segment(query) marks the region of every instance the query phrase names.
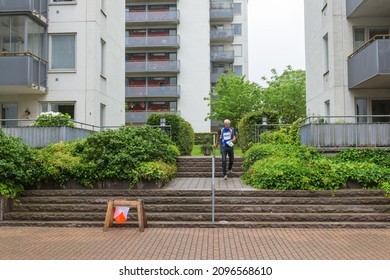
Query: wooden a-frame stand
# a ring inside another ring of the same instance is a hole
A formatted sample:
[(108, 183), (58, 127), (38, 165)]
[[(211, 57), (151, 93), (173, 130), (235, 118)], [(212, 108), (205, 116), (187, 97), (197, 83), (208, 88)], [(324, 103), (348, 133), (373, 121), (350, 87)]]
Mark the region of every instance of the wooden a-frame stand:
[(108, 231), (108, 227), (112, 227), (113, 223), (115, 207), (120, 206), (133, 207), (137, 207), (139, 230), (141, 232), (145, 231), (143, 229), (148, 227), (144, 208), (144, 203), (142, 199), (140, 199), (136, 201), (118, 200), (111, 200), (107, 202), (107, 209), (105, 221), (103, 231)]

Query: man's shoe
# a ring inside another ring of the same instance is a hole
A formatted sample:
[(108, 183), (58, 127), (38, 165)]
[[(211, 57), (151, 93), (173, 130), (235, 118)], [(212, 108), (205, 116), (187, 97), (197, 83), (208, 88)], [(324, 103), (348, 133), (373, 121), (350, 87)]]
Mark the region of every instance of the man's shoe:
[(232, 169), (228, 169), (228, 174), (232, 174)]
[(227, 180), (228, 178), (226, 174), (224, 177), (224, 180)]

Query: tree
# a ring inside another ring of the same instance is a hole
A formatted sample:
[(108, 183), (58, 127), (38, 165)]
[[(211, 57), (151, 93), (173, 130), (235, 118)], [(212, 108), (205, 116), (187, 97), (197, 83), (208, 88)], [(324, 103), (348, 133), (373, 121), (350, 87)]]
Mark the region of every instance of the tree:
[(261, 78), (266, 81), (269, 87), (265, 88), (261, 88), (261, 104), (264, 109), (272, 110), (278, 112), (279, 119), (282, 123), (291, 124), (298, 118), (304, 118), (306, 115), (306, 103), (305, 72), (301, 70), (294, 70), (288, 65), (285, 71), (279, 76), (274, 68), (271, 71), (273, 75), (268, 81), (265, 77)]
[(213, 87), (213, 91), (204, 99), (209, 101), (209, 106), (211, 107), (211, 111), (205, 119), (212, 119), (221, 122), (226, 119), (230, 120), (232, 126), (236, 127), (240, 118), (246, 113), (257, 110), (260, 105), (260, 87), (255, 83), (245, 80), (245, 76), (234, 76), (231, 71), (228, 76), (222, 75), (220, 79), (217, 80), (217, 85)]

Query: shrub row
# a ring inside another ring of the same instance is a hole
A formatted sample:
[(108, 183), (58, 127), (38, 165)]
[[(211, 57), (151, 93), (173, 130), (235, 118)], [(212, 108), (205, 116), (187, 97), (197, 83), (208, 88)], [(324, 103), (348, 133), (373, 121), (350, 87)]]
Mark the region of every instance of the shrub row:
[(388, 165), (390, 160), (390, 156), (388, 152), (382, 150), (372, 149), (359, 150), (347, 149), (341, 152), (334, 157), (325, 157), (310, 147), (285, 144), (255, 144), (244, 154), (244, 168), (246, 171), (243, 177), (245, 183), (258, 188), (286, 190), (289, 189), (298, 189), (315, 191), (321, 189), (329, 189), (333, 190), (346, 185), (348, 181), (356, 181), (364, 187), (369, 187), (380, 188), (390, 192), (390, 169)]

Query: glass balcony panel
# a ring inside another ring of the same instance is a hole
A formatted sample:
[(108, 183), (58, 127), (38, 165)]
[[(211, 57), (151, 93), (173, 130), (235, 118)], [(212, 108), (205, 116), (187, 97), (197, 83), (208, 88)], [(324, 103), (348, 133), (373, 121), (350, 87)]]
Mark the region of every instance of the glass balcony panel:
[(31, 55), (25, 54), (27, 55), (8, 55), (0, 56), (0, 92), (14, 92), (19, 94), (26, 93), (44, 93), (47, 86), (47, 66), (46, 62)]
[(390, 39), (377, 39), (363, 49), (352, 55), (348, 58), (348, 78), (349, 88), (357, 89), (360, 88), (375, 88), (390, 89)]
[(179, 97), (179, 89), (181, 89), (177, 86), (141, 86), (139, 87), (126, 87), (126, 96), (127, 98), (136, 97)]
[(386, 0), (346, 0), (346, 10), (348, 18), (361, 17), (390, 17), (390, 1)]
[(179, 46), (179, 36), (151, 36), (137, 37), (133, 36), (135, 37), (127, 37), (126, 40), (126, 47), (130, 48), (139, 47), (171, 47), (178, 48)]
[(234, 62), (234, 51), (220, 51), (218, 52), (211, 52), (211, 62), (219, 62), (230, 63)]
[(131, 23), (136, 23), (155, 22), (174, 22), (178, 23), (179, 21), (179, 11), (159, 11), (157, 12), (127, 12), (126, 15), (126, 22)]
[(152, 114), (156, 114), (160, 113), (165, 114), (172, 114), (179, 115), (180, 113), (176, 111), (160, 111), (162, 112), (156, 111), (146, 111), (142, 112), (126, 112), (126, 123), (146, 123), (148, 116)]
[(1, 0), (0, 3), (0, 12), (28, 12), (42, 20), (46, 23), (47, 22), (48, 0)]
[(210, 19), (214, 21), (233, 21), (234, 13), (232, 8), (230, 9), (211, 9), (210, 14)]
[(174, 72), (176, 73), (180, 71), (180, 65), (179, 61), (173, 60), (175, 61), (155, 61), (133, 62), (126, 62), (126, 72), (132, 73), (141, 72)]
[(233, 42), (234, 38), (234, 30), (212, 30), (210, 33), (210, 39), (213, 41)]

